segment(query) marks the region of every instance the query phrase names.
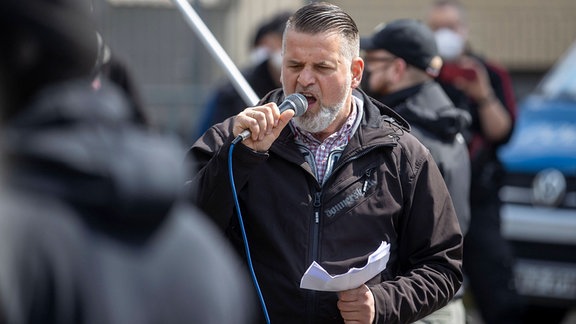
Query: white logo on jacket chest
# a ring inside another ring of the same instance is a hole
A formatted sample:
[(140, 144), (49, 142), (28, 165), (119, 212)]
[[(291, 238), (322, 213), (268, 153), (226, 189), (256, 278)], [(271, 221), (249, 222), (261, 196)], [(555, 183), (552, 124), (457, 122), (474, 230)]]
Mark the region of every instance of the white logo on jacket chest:
[(372, 180), (368, 180), (364, 186), (356, 188), (353, 192), (348, 195), (342, 200), (332, 207), (325, 210), (326, 216), (331, 218), (337, 214), (344, 209), (349, 207), (353, 205), (364, 196), (367, 190), (376, 185), (377, 182)]

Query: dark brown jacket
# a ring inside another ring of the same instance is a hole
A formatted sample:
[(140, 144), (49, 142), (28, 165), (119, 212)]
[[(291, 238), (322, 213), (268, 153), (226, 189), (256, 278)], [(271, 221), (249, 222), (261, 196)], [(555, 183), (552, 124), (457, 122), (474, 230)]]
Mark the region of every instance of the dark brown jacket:
[[(300, 279), (313, 260), (317, 261), (332, 274), (345, 273), (349, 268), (365, 266), (368, 256), (384, 241), (391, 243), (391, 255), (385, 271), (367, 282), (375, 298), (377, 323), (409, 323), (425, 316), (446, 304), (461, 285), (462, 237), (452, 203), (441, 175), (428, 150), (410, 134), (408, 124), (394, 112), (359, 91), (353, 94), (363, 102), (362, 121), (324, 185), (319, 184), (295, 142), (291, 128), (286, 127), (267, 153), (257, 153), (240, 144), (235, 146), (232, 159), (235, 182), (256, 275), (264, 297), (272, 323), (343, 323), (336, 305), (336, 293), (316, 292), (299, 288)], [(201, 168), (193, 182), (197, 191), (197, 202), (227, 233), (240, 252), (243, 248), (228, 175), (228, 154), (233, 137), (231, 133), (232, 118), (211, 128), (194, 144), (190, 153)], [(284, 94), (276, 90), (262, 100), (281, 102)]]

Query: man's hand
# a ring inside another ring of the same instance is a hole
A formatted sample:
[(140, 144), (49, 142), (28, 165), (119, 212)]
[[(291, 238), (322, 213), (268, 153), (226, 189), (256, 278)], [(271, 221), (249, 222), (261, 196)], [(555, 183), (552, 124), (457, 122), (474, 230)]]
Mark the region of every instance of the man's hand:
[(460, 59), (459, 66), (466, 69), (473, 70), (476, 77), (472, 79), (468, 79), (461, 77), (457, 77), (454, 82), (454, 86), (462, 91), (471, 98), (476, 101), (480, 101), (486, 98), (493, 96), (493, 92), (487, 72), (480, 62), (473, 58), (465, 56)]
[(477, 60), (469, 57), (463, 57), (460, 63), (462, 67), (474, 69), (477, 76), (474, 80), (465, 80), (461, 78), (456, 79), (454, 85), (475, 101), (479, 108), (478, 114), (483, 135), (488, 141), (497, 142), (506, 138), (511, 130), (513, 122), (509, 114), (503, 104), (494, 94), (487, 71)]
[(372, 293), (366, 285), (362, 285), (361, 287), (354, 289), (343, 291), (338, 293), (339, 300), (338, 300), (337, 305), (343, 318), (345, 323), (371, 324), (375, 318), (375, 311), (374, 298)]
[(244, 130), (249, 129), (251, 133), (250, 137), (244, 140), (243, 144), (258, 152), (266, 152), (277, 138), (282, 130), (288, 123), (295, 113), (293, 109), (288, 109), (281, 114), (275, 103), (268, 103), (262, 106), (258, 106), (247, 108), (236, 116), (233, 125), (233, 134), (235, 138)]

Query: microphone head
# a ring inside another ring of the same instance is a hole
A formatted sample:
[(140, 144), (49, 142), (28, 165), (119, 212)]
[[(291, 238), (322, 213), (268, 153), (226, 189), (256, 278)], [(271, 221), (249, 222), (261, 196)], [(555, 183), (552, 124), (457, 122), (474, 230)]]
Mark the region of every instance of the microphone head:
[(308, 107), (308, 102), (305, 96), (299, 93), (294, 93), (289, 95), (285, 98), (285, 102), (290, 102), (290, 106), (294, 109), (295, 113), (294, 117), (298, 116), (302, 116), (306, 111)]

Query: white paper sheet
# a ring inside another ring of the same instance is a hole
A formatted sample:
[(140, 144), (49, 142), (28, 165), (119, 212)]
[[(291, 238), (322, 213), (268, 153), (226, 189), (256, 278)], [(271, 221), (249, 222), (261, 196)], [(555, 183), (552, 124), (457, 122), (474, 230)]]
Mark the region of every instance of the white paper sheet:
[(386, 242), (382, 242), (378, 249), (369, 256), (367, 264), (361, 268), (352, 268), (346, 273), (332, 276), (327, 271), (314, 261), (306, 271), (301, 279), (300, 288), (321, 291), (342, 291), (357, 288), (384, 270), (389, 258), (390, 244)]

